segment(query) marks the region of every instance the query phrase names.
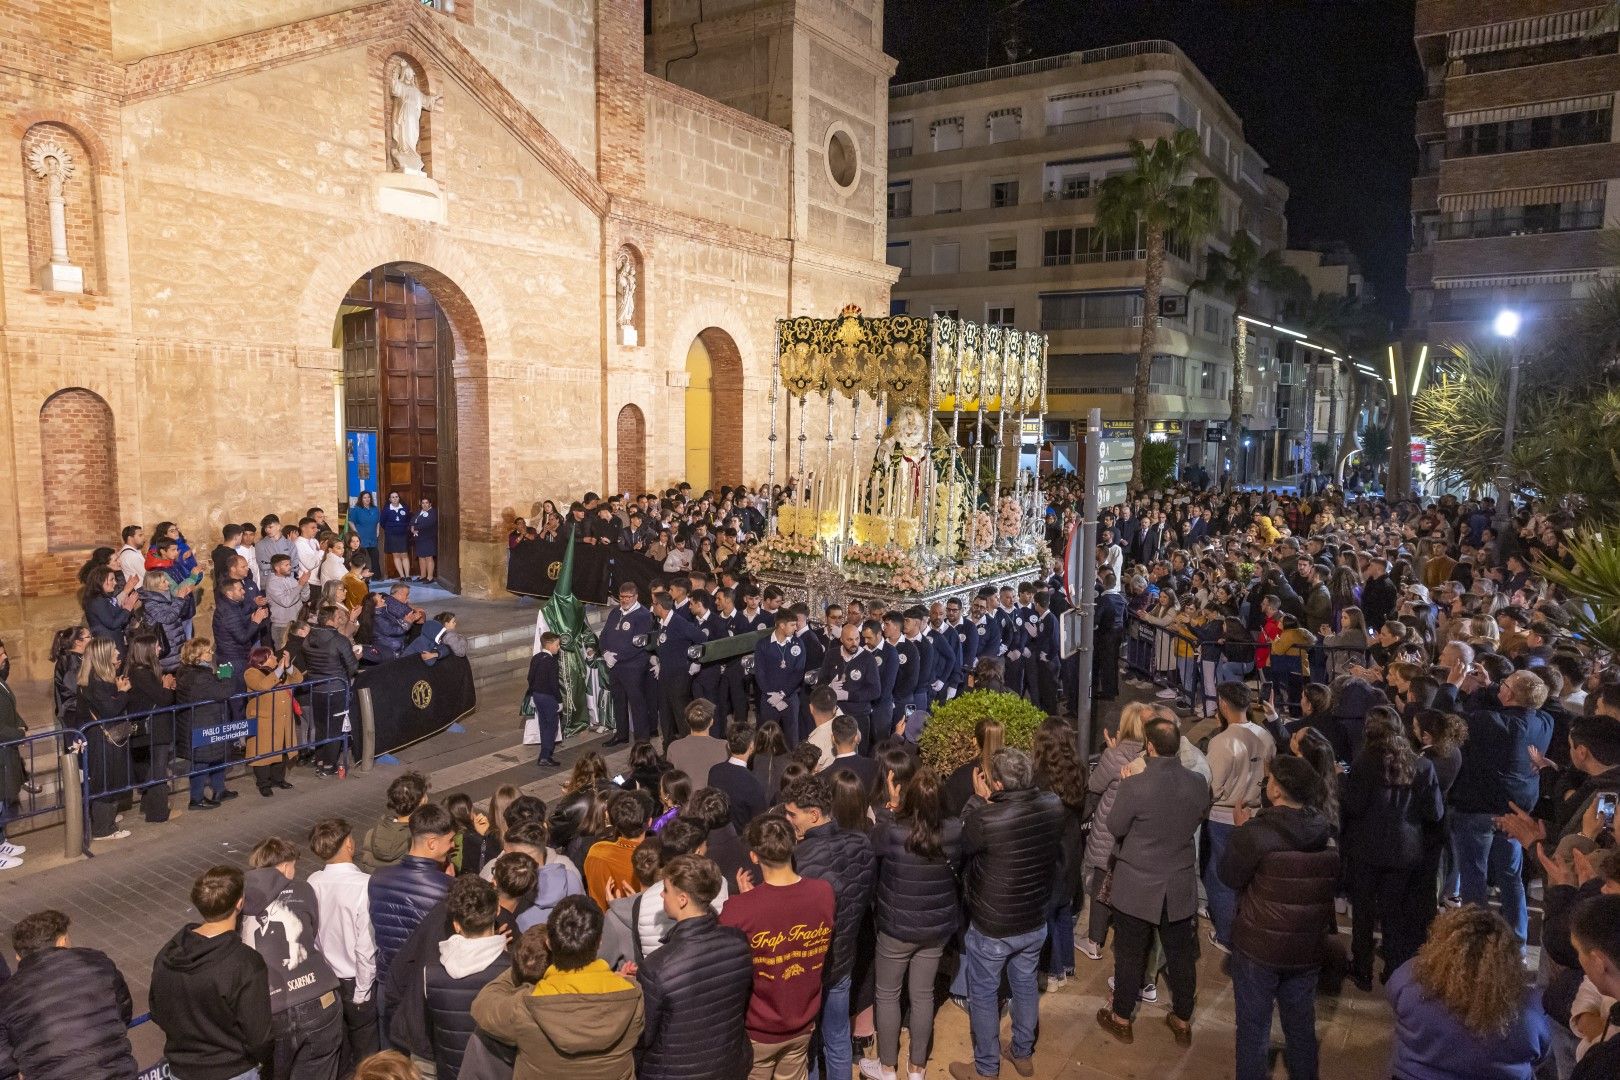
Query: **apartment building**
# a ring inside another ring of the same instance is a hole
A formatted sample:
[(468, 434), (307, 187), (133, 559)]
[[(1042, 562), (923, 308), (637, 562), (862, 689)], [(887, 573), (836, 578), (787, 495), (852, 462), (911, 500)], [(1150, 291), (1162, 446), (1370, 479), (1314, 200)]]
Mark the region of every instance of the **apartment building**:
[(1497, 312), (1510, 307), (1521, 314), (1527, 336), (1616, 260), (1599, 231), (1620, 213), (1620, 138), (1616, 135), (1614, 97), (1620, 86), (1620, 35), (1598, 21), (1606, 5), (1587, 0), (1417, 0), (1414, 41), (1426, 75), (1427, 93), (1415, 112), (1421, 165), (1412, 187), (1412, 243), (1407, 272), (1414, 328), (1432, 342), (1483, 337)]
[[(1286, 185), (1267, 175), (1265, 161), (1244, 141), (1242, 122), (1181, 50), (1169, 41), (1143, 41), (893, 86), (890, 92), (887, 258), (902, 274), (891, 295), (894, 312), (946, 313), (1050, 334), (1049, 417), (1045, 436), (1059, 465), (1071, 457), (1088, 409), (1101, 406), (1106, 419), (1129, 419), (1143, 307), (1144, 242), (1103, 238), (1096, 227), (1097, 192), (1104, 179), (1130, 169), (1129, 140), (1149, 142), (1183, 128), (1197, 132), (1205, 149), (1198, 171), (1219, 181), (1220, 221), (1216, 233), (1195, 248), (1172, 237), (1161, 300), (1149, 412), (1159, 434), (1185, 443), (1184, 463), (1219, 471), (1232, 375), (1233, 306), (1216, 296), (1192, 291), (1208, 246), (1224, 247), (1236, 228), (1248, 229), (1268, 249), (1286, 247)], [(1268, 432), (1274, 427), (1276, 334), (1265, 326), (1249, 326), (1248, 349), (1257, 380), (1248, 392), (1245, 431)]]

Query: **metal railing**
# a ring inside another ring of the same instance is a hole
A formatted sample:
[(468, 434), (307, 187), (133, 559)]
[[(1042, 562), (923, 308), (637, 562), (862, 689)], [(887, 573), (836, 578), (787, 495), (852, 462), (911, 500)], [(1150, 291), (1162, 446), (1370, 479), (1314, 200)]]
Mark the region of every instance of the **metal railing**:
[(1068, 67), (1141, 55), (1181, 55), (1181, 50), (1172, 42), (1161, 39), (1151, 39), (998, 66), (960, 74), (898, 84), (890, 88), (892, 98), (1044, 72)]
[(1370, 650), (1364, 647), (1315, 644), (1301, 649), (1305, 656), (1278, 654), (1272, 642), (1201, 639), (1178, 628), (1160, 626), (1135, 613), (1129, 613), (1121, 651), (1127, 671), (1162, 688), (1175, 691), (1178, 703), (1204, 716), (1213, 714), (1218, 683), (1233, 680), (1256, 683), (1263, 689), (1275, 684), (1283, 701), (1296, 708), (1305, 683), (1328, 683), (1353, 665), (1369, 666)]
[(63, 777), (62, 762), (73, 731), (54, 730), (0, 742), (0, 760), (16, 753), (16, 761), (0, 762), (0, 770), (19, 769), (17, 798), (14, 806), (5, 807), (3, 818), (8, 823), (63, 811), (67, 798), (68, 785)]
[[(144, 791), (162, 786), (166, 803), (175, 780), (188, 781), (194, 798), (200, 791), (220, 792), (231, 775), (241, 776), (244, 768), (283, 760), (294, 754), (319, 753), (331, 766), (338, 763), (349, 735), (350, 681), (332, 676), (256, 691), (242, 691), (226, 698), (190, 702), (148, 711), (92, 721), (58, 735), (70, 736), (82, 765), (80, 791), (87, 854), (97, 825), (105, 829), (125, 796), (138, 804)], [(257, 753), (246, 755), (246, 744), (251, 738)]]

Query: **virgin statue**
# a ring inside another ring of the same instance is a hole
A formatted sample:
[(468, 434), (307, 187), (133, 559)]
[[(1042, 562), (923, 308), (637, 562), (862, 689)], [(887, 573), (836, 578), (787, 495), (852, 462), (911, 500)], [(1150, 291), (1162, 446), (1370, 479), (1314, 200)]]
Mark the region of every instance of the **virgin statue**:
[(907, 404), (895, 414), (879, 442), (862, 504), (863, 512), (896, 519), (922, 520), (926, 511), (931, 522), (925, 545), (943, 555), (957, 559), (968, 553), (969, 525), (976, 496), (964, 459), (941, 424), (934, 422), (930, 434), (928, 422), (919, 408)]

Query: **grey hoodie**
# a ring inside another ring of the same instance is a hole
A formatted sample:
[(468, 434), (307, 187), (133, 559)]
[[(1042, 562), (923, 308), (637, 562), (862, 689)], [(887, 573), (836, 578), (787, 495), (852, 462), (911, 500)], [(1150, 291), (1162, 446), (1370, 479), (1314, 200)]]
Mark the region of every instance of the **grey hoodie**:
[(271, 1013), (276, 1013), (336, 991), (340, 982), (316, 947), (317, 903), (313, 890), (305, 883), (286, 877), (275, 866), (249, 870), (245, 875), (241, 930), (242, 941), (258, 952), (268, 968)]

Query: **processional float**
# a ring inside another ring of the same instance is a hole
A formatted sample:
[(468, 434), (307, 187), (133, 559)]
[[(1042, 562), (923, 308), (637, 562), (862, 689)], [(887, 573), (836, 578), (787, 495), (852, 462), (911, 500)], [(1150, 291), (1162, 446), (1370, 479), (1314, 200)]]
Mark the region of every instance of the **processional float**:
[[(773, 508), (768, 536), (749, 553), (751, 571), (805, 599), (865, 597), (893, 606), (937, 599), (1026, 578), (1045, 563), (1039, 471), (1009, 467), (1004, 450), (1009, 425), (1020, 444), (1027, 421), (1042, 429), (1046, 405), (1047, 340), (1045, 335), (939, 316), (864, 317), (852, 304), (831, 320), (805, 317), (779, 320), (770, 399), (769, 489), (775, 490), (779, 466), (796, 480), (793, 495)], [(793, 401), (797, 433), (783, 450), (778, 414), (785, 399)], [(821, 454), (812, 446), (811, 415), (827, 416)], [(972, 426), (971, 447), (961, 447), (964, 415)], [(844, 422), (838, 399), (848, 400), (846, 433), (834, 430)]]

